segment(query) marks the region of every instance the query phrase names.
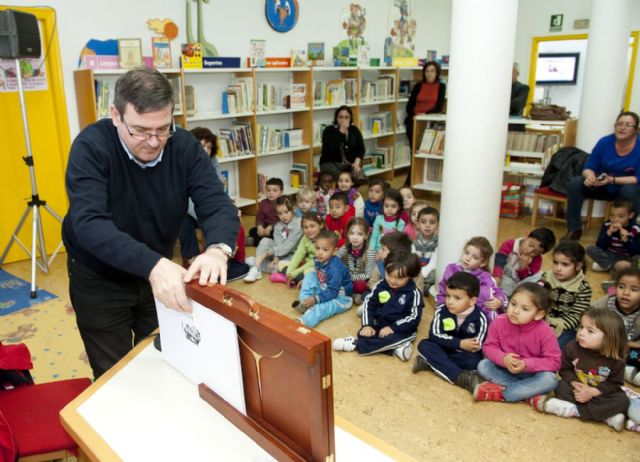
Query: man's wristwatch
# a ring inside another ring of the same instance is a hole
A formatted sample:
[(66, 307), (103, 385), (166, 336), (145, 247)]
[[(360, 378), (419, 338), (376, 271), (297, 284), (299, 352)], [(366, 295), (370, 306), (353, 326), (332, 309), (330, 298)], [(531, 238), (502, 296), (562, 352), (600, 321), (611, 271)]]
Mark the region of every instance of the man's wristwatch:
[(231, 248), (227, 245), (223, 243), (218, 243), (208, 246), (207, 250), (213, 248), (221, 250), (226, 256), (230, 258), (233, 256), (233, 252)]

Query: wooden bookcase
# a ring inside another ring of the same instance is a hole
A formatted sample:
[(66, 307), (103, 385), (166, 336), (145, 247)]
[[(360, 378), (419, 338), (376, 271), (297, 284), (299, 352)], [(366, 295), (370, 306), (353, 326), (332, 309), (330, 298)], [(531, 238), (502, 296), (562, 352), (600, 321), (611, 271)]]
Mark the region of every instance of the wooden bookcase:
[[(182, 109), (174, 114), (176, 124), (188, 130), (204, 125), (218, 135), (220, 130), (236, 124), (246, 124), (251, 128), (254, 148), (258, 146), (258, 126), (267, 125), (278, 129), (299, 128), (303, 130), (303, 145), (260, 153), (253, 153), (230, 157), (218, 157), (220, 169), (227, 172), (230, 196), (245, 213), (255, 214), (259, 199), (257, 178), (259, 173), (282, 178), (285, 184), (285, 194), (295, 194), (298, 190), (290, 186), (289, 174), (292, 163), (306, 164), (308, 171), (307, 183), (312, 183), (314, 170), (318, 169), (321, 145), (314, 137), (314, 126), (318, 130), (319, 125), (332, 123), (335, 109), (344, 104), (350, 106), (354, 115), (354, 122), (363, 131), (367, 156), (379, 146), (395, 148), (389, 164), (383, 168), (368, 170), (367, 175), (392, 179), (396, 170), (409, 167), (409, 159), (396, 163), (397, 151), (407, 144), (404, 126), (405, 108), (409, 95), (399, 95), (399, 81), (410, 80), (409, 92), (417, 80), (421, 79), (421, 67), (398, 68), (394, 67), (311, 67), (299, 68), (161, 69), (169, 78), (178, 78)], [(110, 90), (109, 104), (112, 100), (115, 82), (126, 70), (98, 70), (84, 69), (73, 72), (80, 129), (99, 119), (96, 90), (98, 81), (107, 82)], [(292, 84), (306, 84), (306, 108), (279, 108), (268, 111), (259, 110), (256, 103), (258, 85), (263, 83), (272, 84), (283, 89)], [(222, 92), (237, 78), (251, 78), (253, 82), (253, 99), (249, 111), (238, 113), (222, 113)], [(334, 104), (314, 104), (314, 82), (354, 79), (353, 101), (339, 101)], [(363, 82), (376, 80), (385, 76), (394, 80), (388, 96), (367, 100), (361, 97)], [(390, 113), (390, 124), (382, 133), (370, 133), (364, 124), (370, 115), (377, 112)], [(194, 108), (187, 109), (186, 85), (194, 88)]]
[[(509, 119), (509, 125), (525, 125), (525, 132), (516, 132), (540, 137), (557, 136), (557, 142), (543, 150), (523, 150), (505, 149), (505, 175), (515, 179), (539, 182), (551, 156), (559, 147), (575, 145), (577, 119), (570, 119), (566, 121), (545, 121), (533, 120), (519, 117)], [(411, 186), (415, 189), (440, 193), (442, 189), (441, 173), (445, 153), (421, 152), (421, 144), (425, 130), (439, 127), (444, 130), (446, 122), (446, 114), (427, 114), (414, 117), (413, 159), (411, 173)], [(518, 162), (510, 161), (517, 158)]]

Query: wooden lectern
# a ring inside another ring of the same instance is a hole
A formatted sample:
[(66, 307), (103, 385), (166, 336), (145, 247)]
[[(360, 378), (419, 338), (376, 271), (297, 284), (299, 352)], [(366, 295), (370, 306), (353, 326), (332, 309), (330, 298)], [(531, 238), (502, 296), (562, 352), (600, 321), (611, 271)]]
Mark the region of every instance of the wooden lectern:
[(247, 414), (243, 415), (203, 383), (199, 385), (200, 396), (278, 460), (332, 462), (335, 454), (331, 349), (330, 338), (270, 309), (258, 304), (243, 294), (223, 286), (201, 287), (195, 281), (187, 285), (187, 296), (234, 323), (237, 328)]

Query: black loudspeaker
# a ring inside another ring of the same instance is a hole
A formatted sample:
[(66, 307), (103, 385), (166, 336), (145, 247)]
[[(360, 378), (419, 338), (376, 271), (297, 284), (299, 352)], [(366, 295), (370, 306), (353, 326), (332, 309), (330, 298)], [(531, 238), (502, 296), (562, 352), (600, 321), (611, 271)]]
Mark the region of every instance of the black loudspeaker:
[(8, 9), (0, 11), (0, 58), (6, 59), (25, 58), (39, 58), (41, 54), (41, 50), (40, 37), (37, 18), (31, 14)]

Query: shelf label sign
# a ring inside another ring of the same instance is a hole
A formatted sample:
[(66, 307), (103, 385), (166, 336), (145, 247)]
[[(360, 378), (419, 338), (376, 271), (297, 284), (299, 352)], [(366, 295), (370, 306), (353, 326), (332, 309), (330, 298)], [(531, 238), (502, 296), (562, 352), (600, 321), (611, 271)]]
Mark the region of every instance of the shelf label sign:
[(550, 32), (558, 32), (562, 31), (563, 19), (564, 14), (554, 14), (556, 15), (551, 15), (550, 22)]

